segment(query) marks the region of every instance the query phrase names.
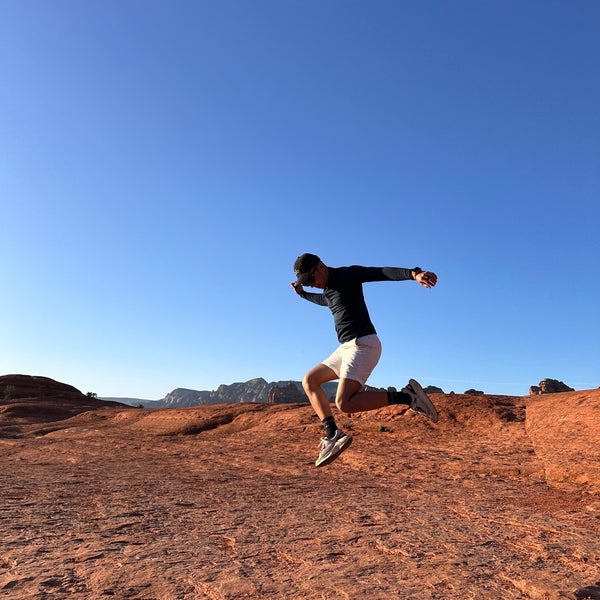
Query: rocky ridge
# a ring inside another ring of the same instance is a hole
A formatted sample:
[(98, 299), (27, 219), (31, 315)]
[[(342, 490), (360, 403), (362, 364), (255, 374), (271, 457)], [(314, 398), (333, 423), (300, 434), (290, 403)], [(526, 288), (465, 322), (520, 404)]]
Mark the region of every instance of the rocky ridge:
[[(162, 399), (154, 401), (150, 400), (110, 398), (109, 400), (118, 401), (134, 405), (141, 405), (147, 408), (183, 408), (195, 406), (236, 403), (244, 402), (249, 403), (307, 403), (308, 400), (302, 388), (301, 382), (288, 380), (272, 382), (268, 382), (263, 378), (255, 378), (248, 381), (221, 385), (215, 390), (196, 390), (185, 388), (177, 388), (170, 392)], [(326, 392), (330, 397), (334, 397), (338, 382), (330, 382), (323, 386)]]
[[(300, 381), (289, 380), (269, 382), (262, 378), (255, 378), (248, 381), (221, 385), (215, 390), (196, 390), (185, 388), (177, 388), (167, 394), (162, 400), (150, 400), (126, 398), (105, 398), (105, 400), (115, 401), (135, 406), (142, 406), (148, 408), (182, 408), (205, 405), (237, 403), (241, 402), (256, 403), (308, 403)], [(530, 386), (530, 394), (555, 393), (574, 390), (562, 382), (552, 379), (544, 379), (536, 386)], [(324, 383), (323, 387), (330, 399), (334, 400), (337, 387), (337, 381)], [(443, 389), (430, 385), (424, 388), (428, 394), (444, 393)], [(484, 391), (472, 388), (465, 390), (464, 395), (485, 395)], [(384, 389), (367, 386), (367, 389)], [(396, 390), (390, 386), (389, 390)]]

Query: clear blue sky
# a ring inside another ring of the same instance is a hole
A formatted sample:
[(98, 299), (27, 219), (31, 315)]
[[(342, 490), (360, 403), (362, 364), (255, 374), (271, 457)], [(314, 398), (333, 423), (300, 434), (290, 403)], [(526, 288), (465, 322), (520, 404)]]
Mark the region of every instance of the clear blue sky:
[(289, 287), (294, 259), (304, 251), (317, 252), (328, 265), (420, 266), (438, 272), (439, 287), (427, 291), (413, 282), (366, 284), (365, 295), (385, 350), (370, 384), (403, 386), (409, 377), (458, 393), (472, 387), (491, 393), (523, 395), (544, 377), (557, 378), (580, 390), (600, 386), (599, 258), (600, 172), (600, 4), (594, 0), (490, 1), (214, 0), (0, 0), (0, 372), (45, 375), (101, 395), (159, 399), (176, 387), (207, 389), (256, 377), (298, 380), (337, 345), (330, 312), (299, 299)]

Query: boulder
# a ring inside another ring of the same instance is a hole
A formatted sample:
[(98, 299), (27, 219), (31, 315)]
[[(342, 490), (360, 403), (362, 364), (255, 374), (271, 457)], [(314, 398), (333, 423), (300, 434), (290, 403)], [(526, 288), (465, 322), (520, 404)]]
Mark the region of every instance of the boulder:
[(558, 393), (574, 391), (574, 389), (570, 387), (563, 382), (555, 379), (547, 378), (539, 382), (539, 385), (530, 387), (530, 395), (535, 395), (553, 393)]

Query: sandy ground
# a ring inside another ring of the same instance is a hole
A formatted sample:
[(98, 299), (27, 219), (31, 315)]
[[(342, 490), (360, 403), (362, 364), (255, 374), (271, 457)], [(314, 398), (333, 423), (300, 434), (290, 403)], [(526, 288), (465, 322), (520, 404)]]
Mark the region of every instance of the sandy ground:
[(30, 599), (235, 599), (239, 598), (324, 599), (509, 599), (600, 598), (600, 495), (586, 491), (566, 491), (549, 486), (525, 426), (525, 398), (433, 395), (442, 415), (438, 424), (394, 407), (337, 420), (354, 435), (354, 445), (333, 464), (317, 470), (313, 465), (321, 432), (309, 406), (232, 405), (157, 411), (113, 408), (90, 411), (63, 422), (23, 424), (17, 437), (0, 437), (0, 598)]

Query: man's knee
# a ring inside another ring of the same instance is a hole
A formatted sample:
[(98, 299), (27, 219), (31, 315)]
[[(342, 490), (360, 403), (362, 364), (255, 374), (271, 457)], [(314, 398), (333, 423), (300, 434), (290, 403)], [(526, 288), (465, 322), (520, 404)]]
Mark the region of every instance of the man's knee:
[(313, 391), (321, 385), (321, 381), (317, 374), (313, 371), (308, 371), (304, 376), (302, 382), (302, 386), (305, 392), (308, 393), (311, 391)]
[(336, 398), (335, 403), (340, 412), (346, 413), (350, 413), (354, 412), (352, 407), (351, 398), (347, 396), (343, 395)]
[(360, 409), (357, 409), (353, 399), (356, 395), (360, 393), (363, 388), (363, 384), (357, 381), (348, 379), (342, 379), (339, 384), (335, 402), (338, 409), (344, 413), (351, 413), (356, 412)]
[(302, 386), (305, 392), (308, 393), (313, 387), (312, 379), (310, 373), (306, 373), (303, 378), (302, 381)]
[(318, 390), (323, 383), (333, 380), (338, 378), (337, 374), (331, 369), (323, 364), (320, 364), (307, 372), (304, 376), (302, 382), (302, 386), (305, 392), (309, 393), (309, 392)]

